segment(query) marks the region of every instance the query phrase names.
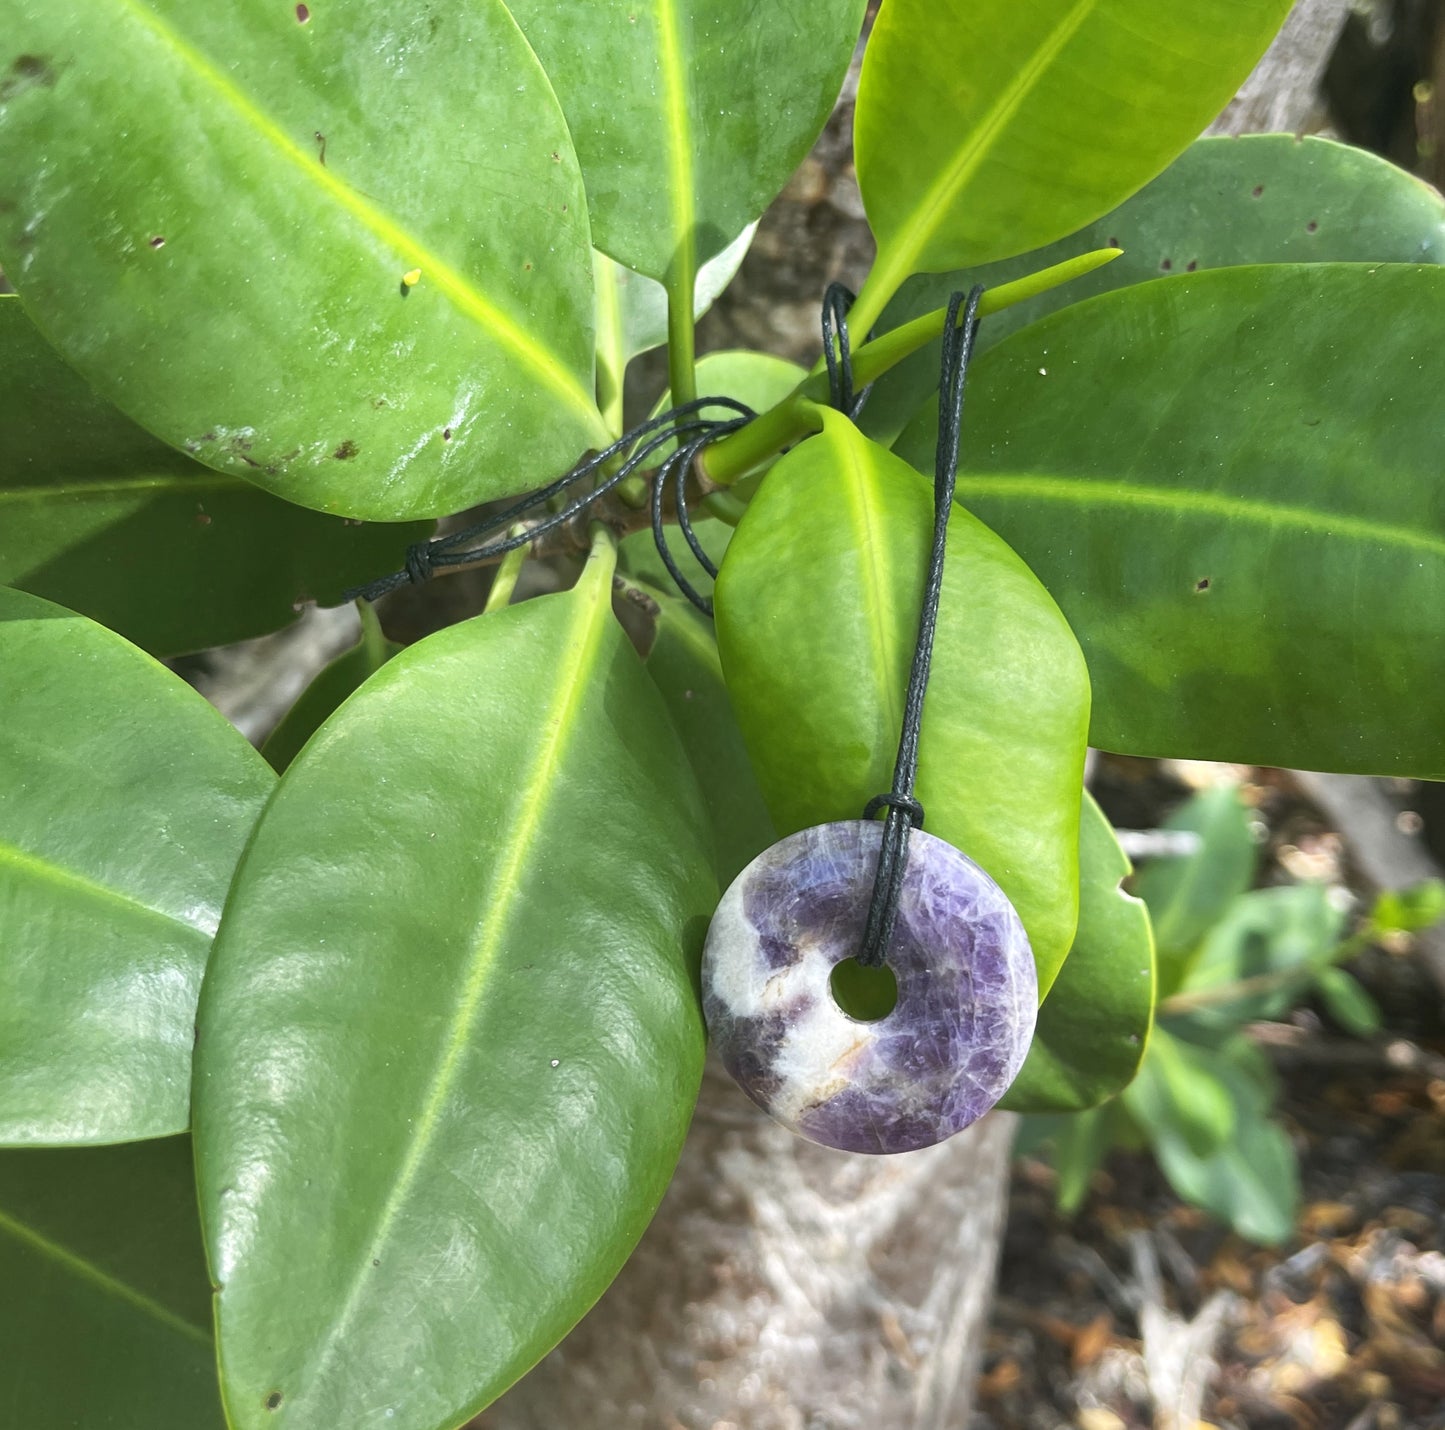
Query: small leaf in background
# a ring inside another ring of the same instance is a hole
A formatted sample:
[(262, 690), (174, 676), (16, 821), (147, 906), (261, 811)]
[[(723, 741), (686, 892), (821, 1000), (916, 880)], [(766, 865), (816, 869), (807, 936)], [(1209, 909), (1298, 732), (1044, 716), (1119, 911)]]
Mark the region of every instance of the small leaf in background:
[(5, 1423), (19, 1430), (73, 1430), (77, 1427), (144, 1427), (148, 1430), (223, 1430), (211, 1330), (210, 1288), (198, 1222), (189, 1139), (179, 1138), (114, 1147), (0, 1151), (0, 1341), (6, 1366)]
[(814, 0), (803, 18), (787, 6), (759, 6), (748, 0), (590, 0), (584, 5), (558, 5), (555, 0), (511, 0), (510, 8), (541, 59), (565, 111), (577, 143), (597, 247), (635, 271), (663, 281), (680, 255), (689, 269), (721, 251), (769, 204), (810, 149), (839, 93), (862, 23), (865, 0)]
[(187, 1129), (196, 998), (235, 864), (276, 778), (244, 738), (190, 687), (121, 637), (78, 615), (26, 594), (0, 588), (0, 905), (6, 913), (0, 951), (0, 1145), (99, 1143), (161, 1136)]
[[(781, 834), (834, 820), (860, 818), (867, 800), (890, 789), (933, 527), (932, 483), (829, 411), (823, 432), (793, 448), (765, 476), (728, 548), (716, 590), (717, 636), (729, 693), (763, 793)], [(1030, 937), (1043, 994), (1073, 941), (1078, 911), (1079, 808), (1089, 689), (1076, 644), (1052, 600), (1009, 548), (967, 512), (955, 510), (922, 731), (917, 789), (929, 830), (978, 862), (1009, 894)]]
[[(1274, 1097), (1273, 1075), (1261, 1052), (1242, 1037), (1233, 1038), (1212, 1051), (1182, 1044), (1157, 1027), (1144, 1070), (1123, 1096), (1127, 1109), (1141, 1123), (1164, 1174), (1179, 1197), (1214, 1214), (1244, 1237), (1270, 1246), (1291, 1236), (1299, 1200), (1298, 1164), (1287, 1134), (1267, 1116)], [(1222, 1098), (1228, 1102), (1230, 1132), (1205, 1153), (1196, 1145), (1200, 1098), (1215, 1104)], [(1175, 1050), (1188, 1048), (1189, 1069), (1163, 1097), (1150, 1071), (1155, 1049), (1170, 1047)]]
[(332, 661), (317, 674), (261, 746), (261, 753), (278, 773), (283, 773), (311, 736), (342, 703), (402, 647), (384, 637), (375, 608), (368, 602), (360, 602), (362, 636), (358, 644)]
[[(981, 5), (965, 0), (889, 0), (880, 13), (865, 55), (855, 117), (856, 163), (868, 219), (879, 243), (878, 261), (865, 289), (886, 301), (909, 274), (985, 264), (1051, 243), (1107, 212), (1155, 176), (1208, 125), (1245, 79), (1291, 8), (1289, 0), (1206, 0), (1165, 9), (1146, 0), (1024, 0), (1008, 5)], [(865, 306), (858, 319), (866, 330), (878, 312)]]
[[(1445, 315), (1445, 266), (1318, 264), (1234, 268), (1141, 284), (1074, 305), (1033, 324), (981, 357), (972, 374), (958, 498), (1014, 547), (1058, 600), (1085, 650), (1094, 687), (1092, 743), (1123, 753), (1426, 778), (1445, 777), (1445, 679), (1437, 679), (1445, 646), (1445, 517), (1439, 500), (1440, 435), (1445, 429), (1445, 370), (1438, 338)], [(905, 458), (932, 460), (936, 416), (920, 417), (897, 444)]]
[(714, 837), (719, 887), (725, 889), (749, 862), (778, 838), (753, 774), (725, 685), (712, 623), (683, 597), (670, 595), (629, 578), (621, 586), (622, 601), (639, 609), (646, 624), (646, 668), (660, 691), (695, 772)]
[[(598, 369), (599, 405), (610, 418), (616, 435), (621, 435), (623, 387), (626, 367), (634, 357), (662, 345), (667, 339), (667, 293), (660, 283), (619, 264), (600, 252), (594, 252), (594, 283)], [(721, 252), (699, 267), (695, 285), (694, 317), (699, 320), (736, 275), (758, 226), (755, 221)]]
[(1383, 935), (1400, 932), (1411, 933), (1421, 931), (1432, 926), (1445, 916), (1445, 880), (1431, 878), (1407, 888), (1381, 891), (1369, 916), (1369, 925), (1373, 933)]
[(1054, 1201), (1064, 1216), (1072, 1216), (1079, 1210), (1088, 1194), (1092, 1177), (1116, 1141), (1124, 1115), (1117, 1101), (1076, 1113), (1031, 1115), (1022, 1119), (1015, 1147), (1016, 1156), (1035, 1155), (1045, 1157), (1054, 1168), (1057, 1178)]
[(100, 397), (46, 345), (15, 297), (0, 297), (0, 425), (6, 437), (0, 457), (0, 581), (56, 602), (100, 622), (155, 655), (175, 655), (267, 634), (293, 622), (305, 601), (334, 604), (345, 589), (396, 566), (407, 544), (430, 534), (431, 523), (355, 524), (292, 505), (242, 479), (210, 470), (147, 434)]
[(611, 612), (613, 564), (601, 543), (573, 591), (524, 602), (440, 631), (391, 659), (320, 729), (286, 773), (239, 870), (207, 977), (197, 1050), (196, 1133), (202, 1212), (215, 1277), (224, 1400), (235, 1430), (328, 1430), (371, 1423), (401, 1430), (450, 1430), (487, 1403), (553, 1346), (593, 1303), (632, 1249), (669, 1181), (693, 1107), (705, 1049), (695, 961), (718, 893), (697, 785), (659, 695)]
[(1328, 967), (1321, 971), (1315, 984), (1315, 989), (1329, 1014), (1343, 1029), (1359, 1037), (1370, 1037), (1379, 1031), (1383, 1022), (1383, 1015), (1377, 1003), (1353, 976), (1341, 968)]
[(1177, 858), (1160, 858), (1147, 862), (1136, 878), (1134, 889), (1147, 906), (1151, 917), (1159, 962), (1159, 995), (1162, 999), (1177, 990), (1190, 956), (1232, 905), (1253, 883), (1259, 856), (1247, 811), (1234, 785), (1219, 785), (1195, 795), (1163, 823), (1164, 830), (1196, 833), (1200, 841), (1195, 853)]
[(1194, 1155), (1205, 1158), (1229, 1141), (1236, 1131), (1236, 1111), (1230, 1089), (1218, 1078), (1214, 1051), (1183, 1040), (1162, 1026), (1156, 1026), (1145, 1058), (1134, 1081), (1122, 1093), (1127, 1107), (1152, 1139), (1163, 1133), (1183, 1138)]
[[(1258, 263), (1343, 262), (1445, 263), (1445, 198), (1412, 175), (1374, 154), (1326, 139), (1270, 134), (1198, 139), (1156, 179), (1116, 209), (1071, 236), (1036, 252), (969, 270), (910, 277), (884, 313), (879, 326), (888, 330), (947, 304), (950, 294), (982, 281), (989, 289), (1104, 246), (1124, 248), (1122, 257), (1074, 281), (992, 315), (979, 331), (980, 352), (1051, 312), (1103, 292), (1197, 270)], [(934, 341), (881, 377), (860, 422), (869, 435), (889, 446), (937, 387), (940, 345)]]
[(1026, 1112), (1078, 1111), (1097, 1106), (1119, 1092), (1132, 1079), (1145, 1052), (1153, 1017), (1155, 971), (1152, 933), (1146, 906), (1119, 886), (1132, 869), (1106, 816), (1086, 791), (1081, 812), (1079, 921), (1074, 943), (1050, 991), (1040, 1006), (1034, 1040), (1023, 1069), (999, 1105), (1010, 1110)]
[(109, 401), (174, 447), (307, 507), (382, 521), (434, 516), (537, 485), (607, 438), (593, 395), (590, 234), (580, 172), (559, 102), (501, 0), (434, 0), (424, 7), (134, 0), (130, 3), (23, 1), (9, 10), (0, 44), (0, 72), (23, 76), (0, 108), (0, 264), (48, 339)]
[[(1303, 998), (1319, 970), (1327, 967), (1339, 946), (1345, 917), (1322, 882), (1255, 890), (1237, 897), (1206, 935), (1178, 985), (1181, 1005), (1195, 998), (1199, 1006), (1190, 1010), (1193, 1017), (1232, 1023), (1278, 1019)], [(1241, 984), (1236, 996), (1228, 996), (1230, 989)]]

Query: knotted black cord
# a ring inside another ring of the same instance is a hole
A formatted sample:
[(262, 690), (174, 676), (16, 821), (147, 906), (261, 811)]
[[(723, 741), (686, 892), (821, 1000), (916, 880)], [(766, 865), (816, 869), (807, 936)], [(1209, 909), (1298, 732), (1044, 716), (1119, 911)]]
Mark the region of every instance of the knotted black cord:
[[(345, 592), (343, 598), (373, 601), (407, 583), (418, 584), (430, 578), (434, 571), (499, 557), (570, 521), (641, 468), (653, 454), (673, 441), (679, 445), (656, 474), (653, 488), (654, 534), (664, 561), (686, 596), (708, 612), (712, 608), (681, 576), (660, 532), (660, 493), (667, 477), (675, 472), (680, 522), (690, 546), (713, 576), (717, 573), (705, 556), (687, 518), (684, 488), (693, 461), (707, 444), (749, 422), (756, 414), (746, 405), (726, 397), (708, 397), (691, 400), (645, 421), (546, 486), (527, 493), (504, 510), (461, 530), (408, 546), (403, 568)], [(520, 516), (601, 472), (605, 465), (625, 452), (629, 454), (618, 468), (560, 509), (518, 533), (475, 545), (469, 544), (514, 526)], [(722, 408), (736, 414), (728, 419), (707, 418), (700, 415), (706, 408)]]
[(871, 383), (858, 393), (854, 393), (849, 331), (846, 318), (857, 296), (844, 285), (835, 281), (826, 288), (822, 308), (822, 344), (829, 379), (830, 405), (854, 421), (859, 417), (872, 389)]
[(950, 300), (944, 329), (939, 391), (939, 418), (935, 465), (933, 539), (905, 705), (892, 790), (869, 801), (863, 817), (870, 820), (883, 808), (887, 808), (865, 934), (856, 962), (867, 967), (881, 967), (892, 938), (906, 865), (909, 831), (923, 826), (924, 810), (914, 795), (920, 731), (944, 574), (947, 527), (955, 492), (965, 382), (978, 325), (977, 310), (985, 288), (976, 284), (967, 296), (956, 292)]

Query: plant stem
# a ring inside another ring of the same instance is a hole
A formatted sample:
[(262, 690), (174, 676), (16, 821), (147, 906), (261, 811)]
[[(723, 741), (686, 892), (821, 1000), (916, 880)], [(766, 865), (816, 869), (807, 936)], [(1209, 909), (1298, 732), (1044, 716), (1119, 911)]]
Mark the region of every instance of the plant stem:
[(1324, 969), (1347, 961), (1368, 947), (1373, 941), (1364, 930), (1352, 935), (1332, 950), (1327, 960), (1319, 964), (1311, 962), (1191, 992), (1177, 993), (1161, 1001), (1157, 1010), (1160, 1015), (1178, 1015), (1233, 1002), (1243, 998), (1287, 989), (1297, 984), (1302, 989), (1313, 982)]
[(365, 654), (365, 664), (369, 674), (375, 674), (388, 660), (387, 642), (375, 606), (370, 602), (358, 599), (355, 603), (358, 611), (361, 625), (361, 644)]
[[(529, 546), (521, 546), (506, 553), (498, 567), (484, 607), (484, 614), (491, 614), (504, 608), (509, 604), (517, 583), (522, 567), (530, 553)], [(514, 526), (507, 535), (517, 534), (520, 528)]]
[[(820, 429), (816, 404), (828, 400), (828, 379), (820, 364), (781, 403), (704, 452), (698, 462), (710, 481), (726, 487), (776, 451)], [(855, 387), (862, 388), (940, 335), (948, 312), (942, 307), (890, 331), (854, 350), (852, 359)], [(1107, 248), (1090, 252), (985, 292), (979, 307), (980, 316), (996, 313), (1098, 269), (1123, 254), (1121, 249)]]
[(668, 360), (670, 404), (677, 407), (696, 398), (694, 296), (696, 277), (695, 253), (690, 243), (680, 251), (671, 268), (666, 286), (668, 302)]

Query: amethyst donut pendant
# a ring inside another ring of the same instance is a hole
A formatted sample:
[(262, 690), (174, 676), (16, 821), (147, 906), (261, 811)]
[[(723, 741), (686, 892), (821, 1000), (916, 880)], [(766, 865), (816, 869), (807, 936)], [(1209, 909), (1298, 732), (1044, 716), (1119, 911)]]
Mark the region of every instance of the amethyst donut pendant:
[(711, 1038), (729, 1072), (752, 1100), (789, 1129), (819, 1144), (855, 1152), (892, 1153), (932, 1146), (968, 1126), (996, 1103), (1019, 1073), (1032, 1037), (1037, 1009), (1037, 976), (1026, 934), (1007, 896), (981, 868), (951, 845), (923, 831), (911, 832), (897, 920), (886, 962), (897, 980), (897, 1006), (875, 1022), (857, 1021), (838, 1007), (829, 984), (834, 965), (857, 954), (862, 944), (883, 828), (877, 821), (845, 821), (809, 828), (782, 840), (757, 857), (729, 886), (711, 922), (702, 963), (704, 1011)]

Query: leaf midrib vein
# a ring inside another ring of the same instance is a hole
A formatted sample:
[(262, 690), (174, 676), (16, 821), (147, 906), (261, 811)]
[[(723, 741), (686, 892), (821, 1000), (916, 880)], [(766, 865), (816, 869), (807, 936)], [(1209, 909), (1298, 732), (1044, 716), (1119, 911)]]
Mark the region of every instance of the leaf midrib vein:
[(675, 0), (657, 0), (659, 58), (664, 90), (664, 118), (667, 134), (669, 175), (672, 191), (671, 204), (677, 247), (671, 260), (682, 271), (695, 275), (696, 259), (695, 219), (695, 180), (692, 161), (691, 130), (687, 99), (686, 68)]
[(130, 911), (165, 921), (189, 935), (198, 934), (209, 942), (213, 931), (146, 903), (132, 895), (48, 860), (7, 841), (0, 840), (0, 867), (9, 866), (33, 877), (83, 893), (92, 898), (118, 904)]
[(568, 631), (559, 663), (561, 675), (545, 708), (554, 711), (507, 825), (514, 838), (481, 903), (486, 913), (439, 1062), (421, 1110), (414, 1122), (415, 1131), (391, 1191), (382, 1206), (375, 1229), (315, 1360), (313, 1384), (320, 1382), (338, 1347), (343, 1343), (367, 1281), (366, 1270), (378, 1256), (423, 1164), (468, 1044), (468, 1033), (486, 991), (488, 978), (509, 923), (509, 907), (559, 781), (551, 777), (566, 747), (568, 734), (576, 728), (576, 711), (599, 652), (604, 623), (583, 577), (572, 594), (578, 601), (580, 616)]
[(99, 1268), (91, 1262), (0, 1210), (0, 1233), (7, 1234), (28, 1248), (60, 1266), (63, 1270), (151, 1317), (164, 1326), (209, 1350), (213, 1341), (206, 1332), (138, 1290)]
[(896, 607), (887, 551), (885, 525), (875, 510), (876, 484), (880, 476), (875, 465), (864, 461), (859, 443), (836, 444), (846, 464), (844, 485), (865, 568), (865, 577), (871, 581), (875, 597), (862, 602), (869, 615), (871, 642), (880, 679), (874, 683), (874, 690), (882, 692), (883, 717), (895, 740), (902, 727), (898, 672), (902, 663), (897, 657), (890, 618)]
[(395, 248), (408, 268), (417, 267), (466, 314), (484, 328), (559, 397), (583, 414), (591, 427), (599, 427), (594, 401), (559, 358), (468, 282), (464, 276), (351, 187), (322, 166), (194, 46), (139, 0), (119, 0), (119, 4), (234, 110), (236, 114), (316, 186), (325, 190), (372, 235)]
[(916, 260), (936, 233), (961, 189), (981, 166), (1001, 128), (1016, 114), (1051, 64), (1092, 12), (1099, 0), (1078, 0), (1036, 51), (1031, 61), (1014, 76), (973, 130), (970, 141), (960, 146), (950, 164), (925, 192), (908, 228), (909, 236), (901, 246), (894, 266), (911, 273)]
[(1438, 536), (1343, 513), (1316, 510), (1233, 495), (1182, 490), (1073, 475), (1056, 477), (1035, 473), (977, 473), (958, 476), (958, 497), (999, 497), (1015, 495), (1077, 506), (1095, 504), (1156, 509), (1176, 515), (1213, 516), (1263, 525), (1288, 526), (1309, 534), (1328, 537), (1345, 535), (1445, 555), (1445, 535)]
[(148, 492), (190, 494), (200, 491), (225, 491), (249, 489), (261, 494), (260, 489), (242, 479), (221, 474), (200, 472), (193, 476), (113, 478), (74, 481), (65, 483), (0, 488), (0, 504), (15, 501), (38, 501), (67, 498), (101, 498)]

